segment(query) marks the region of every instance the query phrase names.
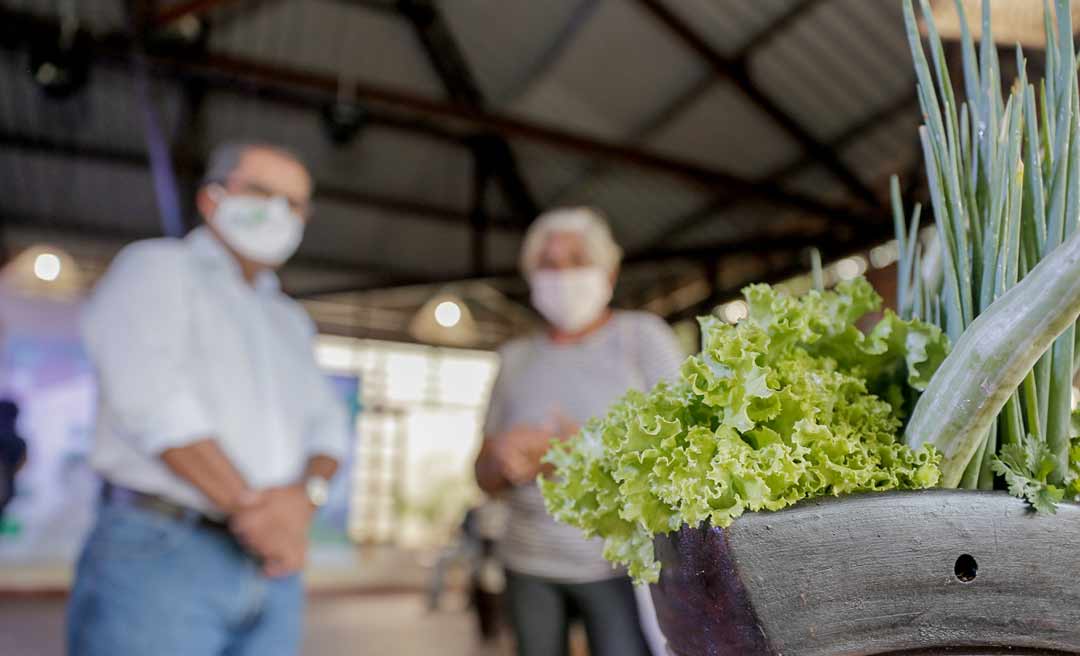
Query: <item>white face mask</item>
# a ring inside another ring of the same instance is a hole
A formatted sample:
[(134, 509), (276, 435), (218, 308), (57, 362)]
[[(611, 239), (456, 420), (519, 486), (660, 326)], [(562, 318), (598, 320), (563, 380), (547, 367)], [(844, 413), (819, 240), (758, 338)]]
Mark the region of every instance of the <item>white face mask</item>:
[(600, 316), (611, 300), (613, 291), (609, 273), (600, 267), (592, 266), (561, 270), (538, 270), (531, 274), (529, 279), (532, 304), (550, 323), (560, 330), (569, 333), (578, 332)]
[(210, 220), (221, 237), (235, 252), (248, 259), (270, 267), (276, 267), (282, 264), (294, 254), (302, 241), (304, 226), (303, 220), (293, 212), (285, 198), (275, 197), (269, 199), (252, 196), (234, 195), (224, 195), (219, 198), (217, 207)]

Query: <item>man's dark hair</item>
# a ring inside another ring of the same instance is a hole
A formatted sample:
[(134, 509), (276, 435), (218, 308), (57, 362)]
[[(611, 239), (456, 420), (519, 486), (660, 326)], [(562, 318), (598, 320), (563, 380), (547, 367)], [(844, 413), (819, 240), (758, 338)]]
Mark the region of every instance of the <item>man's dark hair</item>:
[(266, 150), (277, 154), (296, 162), (306, 170), (311, 172), (303, 158), (290, 149), (272, 144), (257, 142), (227, 142), (217, 146), (211, 151), (200, 186), (212, 184), (223, 184), (232, 173), (237, 169), (244, 154), (252, 150)]

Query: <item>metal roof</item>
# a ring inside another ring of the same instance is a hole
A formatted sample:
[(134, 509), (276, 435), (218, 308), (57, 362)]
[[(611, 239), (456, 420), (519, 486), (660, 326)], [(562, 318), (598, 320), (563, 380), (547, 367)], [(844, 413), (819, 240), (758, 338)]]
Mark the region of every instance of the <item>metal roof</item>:
[[(189, 168), (221, 140), (260, 139), (288, 146), (307, 158), (318, 184), (317, 216), (289, 281), (308, 292), (427, 283), (512, 272), (528, 209), (569, 203), (594, 204), (610, 215), (616, 234), (643, 269), (655, 250), (663, 267), (696, 276), (714, 245), (723, 258), (756, 257), (761, 241), (784, 237), (789, 261), (797, 257), (797, 241), (868, 239), (887, 230), (886, 183), (889, 173), (914, 170), (917, 109), (898, 0), (402, 0), (221, 0), (197, 3), (158, 0), (160, 13), (199, 4), (206, 43), (182, 54), (169, 44), (149, 46), (154, 104), (174, 153), (186, 153)], [(117, 241), (160, 232), (134, 78), (116, 43), (134, 45), (124, 1), (0, 0), (0, 22), (22, 27), (0, 33), (0, 192), (9, 200), (0, 210), (22, 230), (47, 226), (77, 241), (91, 228)], [(87, 87), (67, 101), (46, 99), (28, 73), (28, 49), (46, 39), (67, 6), (97, 47)], [(355, 102), (367, 112), (367, 121), (349, 144), (331, 143), (319, 112), (337, 97)], [(478, 208), (489, 218), (482, 272), (475, 269), (474, 217)], [(477, 152), (496, 169), (479, 203), (473, 189)], [(177, 39), (176, 23), (146, 30), (152, 37)], [(520, 285), (498, 277), (491, 282), (519, 295)], [(643, 290), (627, 288), (622, 300), (641, 297)]]

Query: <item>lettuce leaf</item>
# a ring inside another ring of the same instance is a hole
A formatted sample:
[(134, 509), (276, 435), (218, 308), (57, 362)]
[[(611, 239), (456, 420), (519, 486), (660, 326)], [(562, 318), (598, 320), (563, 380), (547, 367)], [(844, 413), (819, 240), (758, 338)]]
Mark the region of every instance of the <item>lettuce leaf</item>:
[(811, 292), (797, 299), (781, 295), (767, 285), (753, 285), (744, 290), (750, 316), (735, 326), (711, 317), (702, 318), (703, 352), (686, 360), (676, 381), (662, 382), (649, 392), (630, 391), (603, 417), (589, 421), (577, 436), (554, 446), (545, 459), (556, 467), (553, 477), (539, 480), (549, 514), (605, 541), (605, 558), (622, 565), (639, 581), (656, 581), (660, 569), (653, 555), (652, 536), (707, 522), (723, 528), (745, 512), (777, 510), (807, 498), (863, 492), (934, 487), (938, 480), (940, 455), (930, 447), (914, 451), (896, 440), (910, 404), (948, 352), (945, 338), (937, 328), (890, 313), (866, 336), (854, 326), (860, 317), (879, 308), (881, 300), (866, 280), (856, 279), (828, 292)]

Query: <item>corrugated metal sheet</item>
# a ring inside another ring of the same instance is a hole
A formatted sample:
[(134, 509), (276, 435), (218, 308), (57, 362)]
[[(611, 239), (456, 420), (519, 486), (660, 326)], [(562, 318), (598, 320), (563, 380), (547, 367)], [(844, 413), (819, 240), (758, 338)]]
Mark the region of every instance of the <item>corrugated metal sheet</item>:
[(317, 180), (331, 184), (429, 202), (465, 211), (470, 205), (472, 158), (466, 149), (420, 135), (409, 134), (376, 126), (365, 127), (350, 145), (337, 147), (326, 138), (319, 115), (301, 108), (268, 104), (231, 95), (211, 94), (206, 103), (207, 142), (211, 144), (226, 140), (246, 140), (269, 141), (292, 148), (306, 158)]
[[(306, 235), (303, 254), (344, 262), (354, 262), (365, 267), (378, 268), (405, 275), (428, 275), (440, 278), (453, 275), (465, 275), (471, 272), (471, 228), (465, 221), (458, 225), (374, 209), (349, 206), (323, 200), (317, 203), (314, 218)], [(489, 236), (489, 251), (492, 255), (491, 266), (513, 267), (520, 235), (493, 228)]]
[(637, 129), (655, 115), (673, 97), (704, 74), (706, 65), (676, 39), (633, 3), (617, 0), (606, 0), (594, 13), (591, 18), (545, 75), (534, 82), (523, 96), (509, 107), (513, 112), (537, 120), (614, 139), (632, 137)]
[[(473, 72), (478, 84), (493, 104), (499, 106), (512, 102), (534, 76), (545, 68), (551, 55), (557, 55), (563, 44), (573, 41), (578, 25), (589, 21), (599, 0), (550, 0), (516, 3), (509, 12), (505, 0), (453, 0), (438, 3)], [(565, 31), (564, 41), (557, 36)]]
[(517, 157), (520, 169), (530, 188), (541, 205), (546, 206), (562, 202), (565, 195), (590, 170), (594, 170), (597, 164), (560, 150), (527, 142), (516, 141), (511, 144)]
[[(103, 145), (109, 148), (141, 152), (144, 147), (141, 129), (141, 116), (136, 110), (134, 90), (130, 75), (112, 68), (98, 67), (92, 70), (89, 84), (80, 94), (61, 101), (45, 97), (30, 77), (26, 54), (0, 53), (0, 129), (26, 136), (48, 136), (79, 144)], [(154, 84), (154, 95), (163, 128), (167, 134), (173, 134), (176, 128), (179, 100), (175, 87), (161, 82)]]
[(798, 214), (788, 209), (761, 202), (752, 202), (733, 206), (715, 213), (696, 227), (672, 239), (669, 246), (689, 248), (722, 243), (728, 243), (772, 233), (777, 226), (794, 218), (802, 221)]
[(843, 150), (840, 156), (866, 183), (884, 188), (885, 181), (894, 173), (899, 174), (904, 173), (921, 153), (917, 131), (920, 120), (917, 111), (913, 110), (883, 123)]
[(913, 86), (913, 76), (905, 39), (899, 3), (891, 0), (830, 0), (808, 14), (789, 28), (782, 37), (770, 41), (751, 58), (751, 74), (763, 90), (821, 140), (827, 141), (868, 113), (866, 108), (883, 106)]
[(214, 50), (328, 74), (333, 74), (404, 88), (438, 97), (443, 95), (442, 87), (415, 35), (410, 23), (392, 14), (369, 10), (336, 0), (281, 0), (248, 5), (235, 11), (241, 12), (231, 20), (221, 21), (211, 29), (210, 47)]
[(652, 242), (670, 225), (671, 219), (690, 211), (704, 203), (707, 197), (701, 188), (688, 186), (670, 178), (658, 177), (631, 170), (618, 170), (601, 175), (587, 181), (568, 195), (565, 202), (572, 205), (581, 204), (597, 207), (608, 215), (616, 237), (627, 250), (634, 251)]
[(842, 199), (847, 192), (845, 187), (823, 165), (811, 165), (798, 170), (780, 184), (785, 190), (817, 198), (834, 200)]
[(68, 225), (75, 223), (83, 226), (137, 235), (160, 233), (152, 182), (146, 168), (61, 157), (0, 150), (0, 193), (5, 200), (1, 212), (29, 218), (45, 226), (53, 224)]
[[(645, 148), (751, 179), (772, 178), (805, 156), (802, 148), (732, 84), (720, 80), (696, 95), (711, 70), (701, 58), (632, 0), (551, 0), (509, 3), (498, 0), (439, 0), (439, 4), (492, 107), (533, 121), (622, 143), (641, 143)], [(821, 0), (750, 54), (750, 74), (756, 85), (826, 145), (914, 88), (898, 0)], [(276, 64), (399, 87), (437, 100), (444, 91), (409, 22), (396, 14), (338, 0), (246, 0), (212, 11), (211, 49)], [(245, 97), (238, 92), (210, 91), (204, 110), (204, 147), (223, 140), (254, 139), (279, 142), (304, 154), (322, 183), (469, 211), (473, 162), (467, 150), (445, 142), (370, 125), (347, 147), (334, 147), (325, 136), (318, 112)], [(610, 214), (619, 238), (631, 252), (650, 244), (707, 201), (710, 192), (665, 174), (514, 139), (521, 174), (542, 207), (557, 203), (593, 203)], [(9, 209), (48, 220), (71, 220), (122, 230), (156, 230), (156, 209), (148, 173), (141, 168), (0, 152), (0, 194), (15, 199)], [(320, 200), (303, 253), (335, 260), (439, 277), (470, 272), (470, 227)], [(0, 51), (0, 130), (132, 152), (145, 149), (129, 75), (120, 69), (94, 68), (90, 88), (78, 98), (62, 104), (42, 100), (24, 70), (24, 60)], [(732, 55), (804, 0), (662, 0), (719, 51)], [(915, 153), (914, 109), (846, 141), (841, 157), (864, 181), (879, 188), (890, 173), (909, 166)], [(665, 246), (693, 247), (821, 226), (821, 220), (758, 202), (728, 208)], [(819, 164), (808, 164), (778, 183), (790, 190), (840, 203), (849, 193)], [(84, 25), (100, 33), (125, 28), (122, 0), (77, 0), (74, 4)], [(520, 234), (495, 231), (488, 240), (492, 268), (513, 267)], [(181, 98), (172, 84), (158, 83), (158, 98), (168, 133), (174, 134)], [(5, 7), (55, 15), (57, 0), (0, 0)], [(488, 210), (503, 215), (509, 206), (492, 186)]]
[(781, 15), (804, 0), (668, 0), (667, 6), (703, 35), (713, 47), (726, 54), (732, 54), (740, 49), (751, 38), (767, 28)]
[(677, 157), (690, 158), (709, 166), (748, 177), (760, 176), (786, 163), (800, 154), (801, 150), (797, 143), (781, 131), (732, 84), (724, 82), (717, 84), (696, 103), (661, 129), (648, 141), (649, 145)]
[(55, 15), (62, 10), (73, 9), (81, 27), (97, 32), (103, 32), (124, 29), (126, 25), (125, 2), (113, 0), (4, 0), (3, 5), (14, 10), (29, 11), (44, 15)]

